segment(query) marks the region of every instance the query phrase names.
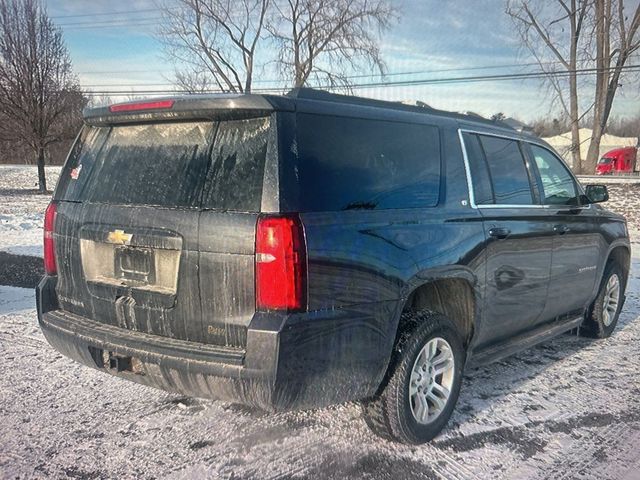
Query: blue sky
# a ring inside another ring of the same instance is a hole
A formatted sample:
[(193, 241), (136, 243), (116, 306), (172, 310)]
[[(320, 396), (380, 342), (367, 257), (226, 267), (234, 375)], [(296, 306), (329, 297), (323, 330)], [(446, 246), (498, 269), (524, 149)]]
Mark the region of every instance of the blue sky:
[[(521, 50), (510, 20), (504, 12), (505, 0), (405, 0), (398, 3), (400, 10), (399, 21), (382, 38), (382, 49), (390, 80), (409, 80), (528, 72), (532, 67), (518, 66), (532, 62), (531, 58)], [(84, 88), (96, 90), (130, 90), (159, 88), (170, 83), (173, 67), (164, 57), (160, 40), (155, 36), (159, 14), (155, 12), (153, 0), (102, 0), (90, 2), (82, 0), (47, 0), (46, 4), (50, 15), (63, 30), (75, 69)], [(392, 100), (418, 99), (438, 108), (457, 111), (474, 111), (484, 115), (500, 112), (527, 120), (555, 114), (545, 90), (537, 79), (469, 83), (392, 87), (363, 89), (355, 93), (378, 98)], [(632, 115), (640, 112), (640, 87), (637, 80), (619, 89), (613, 115)], [(256, 83), (274, 77), (273, 73), (264, 73), (255, 78)], [(627, 0), (632, 8), (639, 0)], [(139, 11), (120, 15), (113, 12)]]

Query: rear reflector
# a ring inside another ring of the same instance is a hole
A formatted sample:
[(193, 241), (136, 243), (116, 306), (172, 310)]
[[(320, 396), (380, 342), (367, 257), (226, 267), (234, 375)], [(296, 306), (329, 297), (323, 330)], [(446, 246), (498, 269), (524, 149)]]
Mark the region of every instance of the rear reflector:
[(306, 309), (306, 248), (302, 224), (298, 216), (271, 216), (258, 219), (256, 234), (256, 305), (258, 310), (273, 310), (298, 311)]
[(55, 245), (53, 236), (55, 220), (57, 213), (57, 204), (52, 202), (48, 206), (45, 212), (44, 225), (44, 267), (47, 275), (56, 275), (57, 271), (55, 253)]
[(130, 103), (111, 105), (108, 110), (113, 113), (121, 112), (134, 111), (146, 110), (163, 109), (168, 109), (173, 108), (174, 100), (164, 100), (160, 101), (153, 101), (134, 103)]

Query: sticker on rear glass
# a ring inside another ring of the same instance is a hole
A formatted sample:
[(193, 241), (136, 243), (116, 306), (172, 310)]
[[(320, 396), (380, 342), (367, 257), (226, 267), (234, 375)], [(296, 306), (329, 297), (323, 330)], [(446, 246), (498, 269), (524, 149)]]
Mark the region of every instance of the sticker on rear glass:
[(71, 178), (75, 180), (78, 179), (80, 173), (82, 169), (82, 165), (81, 164), (74, 168), (72, 169), (70, 173)]

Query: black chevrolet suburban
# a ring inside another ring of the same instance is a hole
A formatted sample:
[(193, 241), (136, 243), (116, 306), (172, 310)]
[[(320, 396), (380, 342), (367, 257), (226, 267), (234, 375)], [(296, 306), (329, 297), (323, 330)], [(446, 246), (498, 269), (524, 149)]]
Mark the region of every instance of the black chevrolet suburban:
[(273, 411), (317, 407), (359, 399), (367, 423), (378, 435), (406, 443), (428, 442), (444, 427), (456, 403), (464, 369), (495, 360), (572, 329), (601, 338), (611, 335), (623, 305), (630, 261), (630, 248), (625, 219), (596, 205), (609, 197), (605, 186), (581, 186), (555, 152), (538, 138), (493, 121), (426, 108), (300, 89), (285, 95), (218, 95), (165, 98), (85, 110), (85, 124), (70, 153), (45, 216), (44, 246), (46, 275), (37, 288), (38, 320), (52, 347), (79, 362), (129, 380), (183, 394), (235, 402)]

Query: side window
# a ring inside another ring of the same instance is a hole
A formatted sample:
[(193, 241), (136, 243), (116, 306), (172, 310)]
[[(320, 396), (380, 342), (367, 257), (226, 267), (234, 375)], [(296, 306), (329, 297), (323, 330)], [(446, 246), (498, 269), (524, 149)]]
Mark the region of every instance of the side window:
[(549, 205), (573, 205), (577, 204), (577, 200), (578, 192), (572, 176), (562, 162), (554, 155), (550, 151), (535, 145), (531, 145), (532, 152), (541, 178), (544, 195), (544, 199), (543, 203)]
[(479, 135), (480, 141), (484, 152), (493, 186), (495, 204), (520, 205), (528, 205), (533, 204), (530, 182), (523, 157), (517, 141), (498, 137)]
[(495, 204), (491, 183), (491, 179), (480, 141), (477, 135), (468, 133), (463, 133), (463, 139), (468, 160), (474, 193), (475, 205), (491, 204)]
[(307, 114), (297, 115), (298, 164), (288, 167), (295, 169), (300, 193), (297, 209), (301, 211), (336, 211), (340, 210), (410, 208), (435, 206), (438, 202), (440, 189), (440, 147), (439, 130), (436, 126), (344, 117)]

